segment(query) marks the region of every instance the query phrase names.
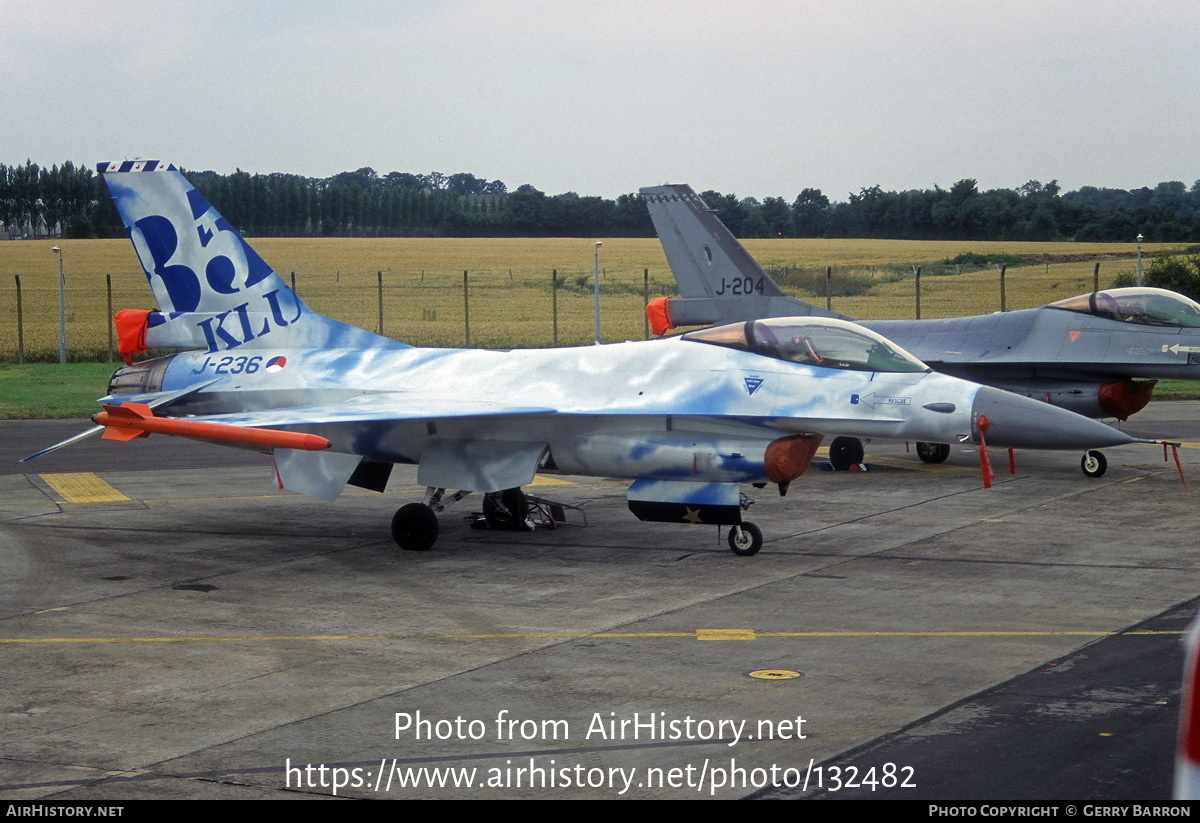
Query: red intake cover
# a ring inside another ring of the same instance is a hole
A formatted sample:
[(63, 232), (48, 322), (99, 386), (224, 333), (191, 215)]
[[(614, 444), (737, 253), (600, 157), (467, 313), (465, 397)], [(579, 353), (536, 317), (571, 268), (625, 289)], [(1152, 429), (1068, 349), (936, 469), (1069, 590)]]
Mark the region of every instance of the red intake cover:
[(771, 442), (766, 448), (764, 460), (767, 477), (772, 483), (787, 483), (801, 476), (810, 466), (823, 438), (819, 436), (797, 434), (781, 438)]
[(1098, 391), (1098, 402), (1107, 413), (1116, 418), (1123, 421), (1144, 408), (1150, 401), (1156, 380), (1137, 381), (1129, 380), (1103, 384)]

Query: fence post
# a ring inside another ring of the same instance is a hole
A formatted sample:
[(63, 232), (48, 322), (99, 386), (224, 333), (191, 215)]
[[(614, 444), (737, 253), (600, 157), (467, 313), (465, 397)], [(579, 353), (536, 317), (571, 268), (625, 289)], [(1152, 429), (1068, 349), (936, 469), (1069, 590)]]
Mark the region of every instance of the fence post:
[(643, 310), (644, 328), (644, 340), (650, 340), (649, 317), (645, 310), (650, 300), (650, 291), (648, 273), (648, 268), (643, 270), (644, 302)]
[(921, 319), (921, 278), (922, 266), (913, 266), (913, 270), (915, 275), (915, 319)]
[(556, 348), (559, 344), (558, 304), (557, 293), (558, 288), (557, 283), (557, 271), (555, 268), (552, 272), (552, 302), (553, 344)]
[(999, 271), (1000, 283), (1000, 311), (1003, 312), (1007, 311), (1006, 304), (1006, 283), (1005, 279), (1006, 271), (1006, 264), (1002, 264), (997, 267)]
[(296, 271), (292, 269), (290, 277), (291, 283), (291, 287), (293, 292), (298, 294), (296, 287)]
[(825, 289), (826, 303), (827, 310), (832, 311), (831, 298), (831, 283), (832, 267), (827, 265), (826, 270), (826, 276)]
[(384, 333), (384, 310), (383, 287), (383, 271), (377, 271), (378, 319), (378, 333), (382, 336)]
[(23, 302), (21, 274), (15, 275), (16, 287), (17, 320), (18, 334), (17, 363), (22, 365), (25, 361), (24, 354)]
[(1094, 264), (1093, 275), (1093, 292), (1099, 291), (1099, 276), (1100, 262), (1096, 261)]
[(113, 340), (113, 332), (114, 328), (113, 315), (112, 286), (111, 274), (106, 274), (106, 290), (107, 312), (107, 361), (111, 363), (113, 360), (114, 349)]
[(469, 348), (471, 344), (470, 341), (469, 300), (468, 277), (468, 271), (463, 270), (463, 288), (464, 312), (465, 347)]

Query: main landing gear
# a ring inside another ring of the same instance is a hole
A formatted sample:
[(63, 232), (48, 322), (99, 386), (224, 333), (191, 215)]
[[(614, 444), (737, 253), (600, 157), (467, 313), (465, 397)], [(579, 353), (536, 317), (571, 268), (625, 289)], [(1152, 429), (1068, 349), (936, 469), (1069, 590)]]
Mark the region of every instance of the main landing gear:
[(432, 489), (427, 490), (425, 502), (419, 503), (411, 503), (401, 507), (392, 518), (391, 531), (394, 540), (401, 549), (412, 551), (424, 551), (430, 549), (436, 541), (439, 534), (439, 525), (436, 513), (443, 511), (445, 507), (467, 496), (471, 492), (465, 491), (457, 491), (448, 498), (444, 498), (446, 489)]
[(436, 541), (439, 533), (439, 523), (436, 515), (430, 507), (423, 503), (410, 503), (400, 508), (395, 514), (392, 520), (391, 529), (393, 538), (400, 548), (412, 551), (424, 551), (430, 549)]
[(829, 447), (829, 458), (830, 464), (835, 471), (848, 471), (851, 467), (862, 463), (865, 455), (862, 441), (854, 437), (840, 436), (833, 439)]
[(921, 461), (928, 464), (939, 464), (944, 462), (949, 458), (950, 450), (950, 444), (920, 442), (916, 442), (916, 452)]
[[(566, 526), (587, 526), (587, 517), (583, 510), (577, 507), (527, 495), (519, 487), (485, 494), (482, 505), (483, 515), (477, 522), (477, 527), (497, 530), (530, 531), (536, 527), (555, 528)], [(445, 489), (429, 488), (424, 502), (407, 504), (399, 509), (393, 517), (391, 528), (393, 539), (400, 548), (412, 551), (425, 551), (433, 546), (439, 535), (439, 525), (437, 515), (450, 505), (469, 495), (469, 491), (457, 491), (447, 497)]]

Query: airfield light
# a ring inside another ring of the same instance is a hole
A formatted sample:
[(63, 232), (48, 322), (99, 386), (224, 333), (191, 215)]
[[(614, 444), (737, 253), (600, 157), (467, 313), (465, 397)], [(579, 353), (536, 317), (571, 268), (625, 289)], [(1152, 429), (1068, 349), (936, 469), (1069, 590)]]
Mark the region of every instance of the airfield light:
[(600, 280), (599, 251), (602, 245), (602, 241), (596, 241), (594, 251), (594, 292), (595, 314), (595, 344), (600, 346), (601, 340), (601, 321), (600, 298)]
[(1144, 237), (1140, 232), (1136, 238), (1138, 246), (1137, 257), (1137, 283), (1139, 287), (1143, 286), (1143, 256), (1142, 245)]
[(54, 246), (51, 251), (58, 256), (59, 282), (59, 364), (66, 364), (66, 335), (65, 312), (65, 281), (62, 249), (58, 246)]

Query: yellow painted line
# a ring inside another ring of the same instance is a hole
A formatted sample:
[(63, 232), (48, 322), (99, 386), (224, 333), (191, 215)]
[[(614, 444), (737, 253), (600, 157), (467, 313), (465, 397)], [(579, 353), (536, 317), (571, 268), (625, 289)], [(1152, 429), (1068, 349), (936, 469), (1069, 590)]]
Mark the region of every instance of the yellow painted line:
[(79, 504), (117, 502), (131, 502), (129, 498), (101, 479), (93, 472), (44, 474), (39, 476), (68, 503)]
[(0, 638), (0, 644), (189, 643), (240, 643), (296, 641), (373, 641), (418, 640), (512, 640), (535, 639), (643, 639), (748, 640), (772, 638), (845, 638), (1026, 637), (1106, 637), (1129, 636), (1183, 636), (1185, 630), (1119, 632), (1097, 631), (943, 631), (912, 632), (892, 631), (760, 632), (744, 629), (702, 629), (690, 632), (650, 632), (638, 633), (594, 632), (471, 634), (421, 635), (256, 636), (134, 637), (22, 638)]
[(696, 632), (696, 640), (751, 640), (756, 639), (757, 635), (753, 630), (733, 629), (701, 629)]

